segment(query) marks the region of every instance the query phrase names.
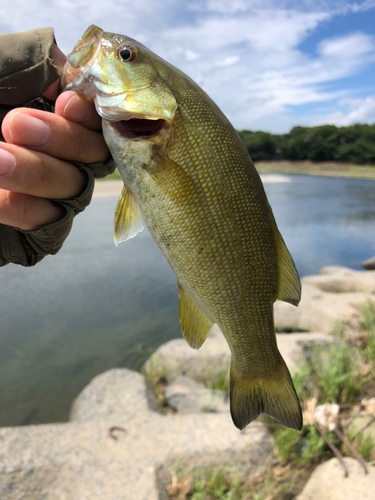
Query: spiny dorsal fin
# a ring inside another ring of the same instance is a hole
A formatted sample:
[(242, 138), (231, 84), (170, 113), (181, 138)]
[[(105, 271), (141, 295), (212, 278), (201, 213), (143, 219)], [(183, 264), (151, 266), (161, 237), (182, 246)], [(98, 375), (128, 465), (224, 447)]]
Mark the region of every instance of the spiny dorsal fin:
[(186, 340), (192, 348), (199, 349), (204, 342), (210, 329), (214, 322), (206, 316), (195, 302), (187, 293), (182, 285), (178, 282), (179, 294), (179, 313), (181, 329)]
[(128, 187), (124, 185), (115, 210), (113, 235), (116, 246), (121, 242), (129, 239), (137, 235), (141, 231), (143, 230), (144, 226), (141, 213), (138, 205), (132, 192)]
[(278, 260), (279, 276), (278, 299), (289, 303), (293, 305), (297, 306), (301, 297), (301, 285), (296, 267), (281, 235), (277, 229), (276, 232), (276, 239)]

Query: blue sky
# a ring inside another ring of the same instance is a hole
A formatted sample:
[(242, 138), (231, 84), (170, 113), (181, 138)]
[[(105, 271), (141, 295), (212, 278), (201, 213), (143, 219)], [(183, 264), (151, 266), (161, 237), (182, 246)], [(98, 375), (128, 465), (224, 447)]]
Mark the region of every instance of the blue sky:
[(332, 123), (340, 126), (358, 122), (375, 123), (375, 0), (228, 0), (136, 0), (104, 0), (95, 3), (90, 0), (40, 0), (15, 0), (0, 3), (0, 33), (23, 30), (50, 25), (54, 27), (58, 44), (64, 52), (70, 52), (80, 36), (90, 24), (96, 24), (108, 31), (125, 34), (139, 40), (162, 57), (177, 66), (198, 82), (223, 110), (236, 128), (284, 133), (297, 124), (311, 126), (326, 123)]

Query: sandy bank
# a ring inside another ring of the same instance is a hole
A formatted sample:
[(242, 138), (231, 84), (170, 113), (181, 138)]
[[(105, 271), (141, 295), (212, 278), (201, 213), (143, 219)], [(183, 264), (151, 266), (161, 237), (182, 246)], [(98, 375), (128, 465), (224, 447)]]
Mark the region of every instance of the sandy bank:
[[(94, 192), (94, 197), (98, 197), (119, 196), (121, 192), (123, 184), (121, 180), (106, 180), (96, 182)], [(284, 176), (273, 174), (261, 175), (262, 183), (269, 183), (271, 182), (276, 183), (280, 183), (291, 182), (290, 178)]]

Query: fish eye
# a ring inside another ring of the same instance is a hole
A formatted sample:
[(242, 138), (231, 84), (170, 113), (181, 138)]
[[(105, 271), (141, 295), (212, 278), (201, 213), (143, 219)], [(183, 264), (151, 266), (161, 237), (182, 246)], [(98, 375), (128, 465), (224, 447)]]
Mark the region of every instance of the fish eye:
[(119, 56), (123, 62), (132, 62), (136, 59), (138, 55), (136, 50), (135, 49), (131, 47), (126, 46), (121, 48), (120, 48), (118, 52)]

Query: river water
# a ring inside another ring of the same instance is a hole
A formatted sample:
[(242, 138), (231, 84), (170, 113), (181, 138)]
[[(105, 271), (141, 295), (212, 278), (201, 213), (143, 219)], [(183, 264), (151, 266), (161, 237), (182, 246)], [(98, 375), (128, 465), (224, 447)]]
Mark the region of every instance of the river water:
[[(62, 421), (67, 420), (71, 402), (93, 376), (113, 367), (127, 367), (139, 369), (152, 350), (167, 340), (180, 337), (176, 277), (146, 230), (131, 240), (115, 247), (112, 238), (112, 222), (116, 197), (94, 199), (89, 209), (76, 218), (72, 232), (58, 255), (46, 258), (36, 267), (28, 269), (10, 265), (1, 269), (2, 281), (0, 296), (1, 329), (0, 336), (0, 426)], [(322, 266), (335, 264), (360, 269), (360, 262), (375, 255), (375, 181), (303, 176), (282, 176), (283, 182), (265, 182), (265, 188), (280, 230), (302, 276), (316, 273)]]

